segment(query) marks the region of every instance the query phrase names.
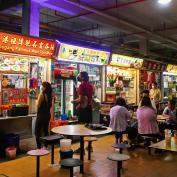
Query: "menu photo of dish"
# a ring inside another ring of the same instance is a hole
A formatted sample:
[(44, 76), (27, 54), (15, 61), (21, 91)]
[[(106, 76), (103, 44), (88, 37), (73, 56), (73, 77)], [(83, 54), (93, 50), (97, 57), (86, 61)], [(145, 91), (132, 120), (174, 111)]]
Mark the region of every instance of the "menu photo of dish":
[(23, 59), (23, 57), (15, 56), (5, 55), (1, 55), (0, 58), (0, 71), (13, 72), (19, 72), (28, 73), (29, 69), (29, 63), (28, 59), (24, 57)]

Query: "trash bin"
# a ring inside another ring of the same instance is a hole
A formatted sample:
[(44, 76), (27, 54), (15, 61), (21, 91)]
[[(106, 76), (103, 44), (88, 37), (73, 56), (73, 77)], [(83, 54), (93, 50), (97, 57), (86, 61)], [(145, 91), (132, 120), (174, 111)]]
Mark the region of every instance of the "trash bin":
[(6, 157), (10, 159), (15, 159), (16, 155), (16, 151), (17, 151), (16, 147), (10, 147), (6, 148), (5, 152), (6, 150)]

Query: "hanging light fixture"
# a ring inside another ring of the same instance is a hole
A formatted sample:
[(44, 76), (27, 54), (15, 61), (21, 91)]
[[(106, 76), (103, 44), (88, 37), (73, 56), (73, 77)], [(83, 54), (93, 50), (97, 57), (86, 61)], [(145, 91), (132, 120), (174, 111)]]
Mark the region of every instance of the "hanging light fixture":
[(173, 0), (158, 0), (158, 3), (164, 5), (168, 4)]

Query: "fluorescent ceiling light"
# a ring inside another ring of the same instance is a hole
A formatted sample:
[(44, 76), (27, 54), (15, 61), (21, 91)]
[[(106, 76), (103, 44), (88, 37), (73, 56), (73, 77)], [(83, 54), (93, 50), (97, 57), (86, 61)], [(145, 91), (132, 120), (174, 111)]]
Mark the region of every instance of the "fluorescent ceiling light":
[(173, 0), (158, 0), (158, 3), (164, 5), (168, 4)]

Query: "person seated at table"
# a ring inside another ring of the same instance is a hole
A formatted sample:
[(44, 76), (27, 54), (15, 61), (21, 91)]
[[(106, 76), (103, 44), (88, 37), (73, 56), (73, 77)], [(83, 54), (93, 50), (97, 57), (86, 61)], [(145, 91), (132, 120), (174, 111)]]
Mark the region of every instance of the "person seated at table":
[(166, 117), (166, 128), (172, 129), (176, 129), (174, 128), (177, 127), (177, 113), (176, 106), (176, 102), (175, 100), (171, 100), (169, 101), (168, 102), (168, 106), (166, 107), (165, 108), (163, 112), (163, 116)]
[(145, 97), (142, 98), (140, 106), (137, 110), (138, 129), (138, 133), (141, 135), (149, 135), (153, 137), (157, 137), (157, 139), (160, 135), (160, 133), (156, 118), (157, 118), (157, 115), (155, 110), (152, 106), (150, 98), (145, 96)]
[[(144, 90), (141, 92), (141, 100), (144, 96), (145, 97), (150, 97), (149, 94), (149, 90)], [(154, 100), (151, 100), (152, 107), (153, 107), (156, 112), (157, 112), (157, 110), (156, 105)], [(141, 104), (141, 101), (140, 99), (139, 108)]]
[(122, 141), (122, 134), (125, 132), (128, 125), (127, 124), (127, 119), (128, 121), (131, 117), (131, 116), (130, 112), (127, 110), (126, 106), (127, 108), (126, 102), (123, 98), (119, 97), (116, 101), (116, 102), (115, 106), (111, 108), (110, 113), (110, 123), (109, 127), (112, 128), (112, 129), (115, 133), (116, 143), (118, 143), (118, 139), (120, 144)]

